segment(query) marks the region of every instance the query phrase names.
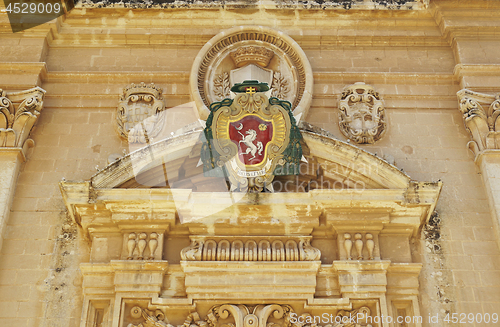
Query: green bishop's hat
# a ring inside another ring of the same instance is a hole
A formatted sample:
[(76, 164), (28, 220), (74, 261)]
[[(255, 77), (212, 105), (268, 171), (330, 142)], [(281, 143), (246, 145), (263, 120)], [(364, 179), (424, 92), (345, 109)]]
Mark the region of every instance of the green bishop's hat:
[(246, 93), (247, 89), (247, 88), (251, 87), (255, 88), (255, 92), (265, 92), (269, 90), (269, 87), (267, 83), (260, 83), (259, 81), (255, 80), (245, 80), (244, 82), (235, 84), (231, 89), (232, 92), (237, 93)]

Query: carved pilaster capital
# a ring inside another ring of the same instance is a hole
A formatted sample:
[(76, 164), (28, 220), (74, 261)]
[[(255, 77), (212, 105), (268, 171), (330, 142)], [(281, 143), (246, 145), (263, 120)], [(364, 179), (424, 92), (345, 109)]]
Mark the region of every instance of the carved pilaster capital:
[(500, 121), (498, 118), (500, 114), (500, 94), (495, 96), (471, 91), (464, 88), (457, 93), (459, 104), (459, 110), (461, 111), (465, 126), (467, 130), (470, 134), (472, 139), (468, 144), (468, 148), (473, 152), (476, 157), (485, 150), (500, 149)]
[(0, 88), (0, 147), (7, 148), (26, 148), (33, 145), (33, 141), (29, 139), (29, 135), (43, 107), (43, 99), (46, 91), (38, 87), (23, 91), (7, 93)]

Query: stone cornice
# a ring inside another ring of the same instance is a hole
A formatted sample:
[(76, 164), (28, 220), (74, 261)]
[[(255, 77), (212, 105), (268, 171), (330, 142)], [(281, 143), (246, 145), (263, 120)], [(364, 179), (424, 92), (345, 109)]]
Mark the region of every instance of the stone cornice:
[[(379, 84), (392, 84), (404, 82), (409, 85), (448, 85), (457, 84), (457, 79), (460, 73), (465, 69), (473, 69), (473, 65), (457, 65), (453, 74), (449, 73), (378, 72), (337, 72), (319, 71), (313, 72), (314, 80), (318, 82), (326, 81), (330, 82), (335, 81), (341, 84), (348, 84), (354, 81), (362, 81), (366, 83)], [(50, 71), (45, 74), (44, 82), (55, 83), (117, 83), (125, 85), (139, 80), (148, 82), (153, 80), (156, 84), (167, 83), (184, 83), (189, 81), (189, 72), (178, 71), (166, 72), (161, 72), (145, 71), (139, 72), (135, 71), (103, 72), (80, 72), (74, 71), (70, 72)], [(480, 70), (486, 72), (493, 66), (500, 70), (500, 65), (487, 65), (486, 69), (482, 69), (483, 65), (477, 65)]]
[[(51, 48), (66, 47), (104, 48), (115, 47), (120, 45), (124, 46), (137, 45), (142, 46), (146, 45), (163, 47), (168, 46), (201, 47), (210, 40), (211, 35), (180, 34), (170, 33), (170, 29), (166, 28), (165, 29), (149, 30), (147, 35), (141, 34), (92, 34), (92, 30), (81, 30), (82, 33), (77, 36), (78, 42), (75, 43), (76, 36), (71, 34), (57, 34), (54, 39), (50, 41)], [(295, 35), (291, 30), (290, 35), (304, 50), (324, 49), (330, 49), (341, 46), (344, 47), (361, 47), (365, 46), (376, 47), (394, 47), (398, 46), (403, 47), (445, 47), (449, 46), (448, 42), (439, 35), (430, 36), (422, 34), (417, 36), (399, 35), (397, 31), (380, 35), (359, 35), (360, 32), (354, 35), (306, 35), (308, 36)]]
[(252, 2), (241, 0), (224, 1), (220, 0), (216, 0), (208, 2), (201, 2), (189, 0), (182, 0), (173, 2), (164, 0), (157, 1), (153, 4), (143, 1), (138, 1), (133, 3), (125, 2), (116, 3), (112, 2), (107, 2), (103, 6), (103, 2), (96, 0), (86, 0), (84, 1), (79, 1), (76, 6), (78, 8), (120, 8), (143, 9), (163, 9), (167, 8), (176, 9), (185, 9), (186, 7), (200, 9), (225, 9), (227, 10), (236, 9), (315, 9), (372, 10), (422, 10), (428, 8), (429, 0), (380, 1), (376, 0), (369, 1), (359, 0), (347, 0), (331, 2), (326, 2), (286, 0), (277, 1), (271, 0)]
[(500, 25), (498, 22), (498, 15), (500, 11), (499, 1), (465, 1), (467, 2), (441, 0), (431, 2), (429, 9), (432, 13), (445, 39), (451, 44), (458, 38), (467, 37), (477, 40), (481, 38), (489, 38), (498, 40), (498, 35), (500, 32)]
[(47, 68), (45, 62), (0, 62), (0, 74), (3, 75), (11, 76), (20, 75), (24, 77), (18, 78), (11, 79), (15, 82), (10, 82), (8, 78), (2, 80), (0, 87), (11, 90), (20, 90), (25, 89), (28, 87), (40, 86), (43, 80), (47, 79)]
[(37, 74), (45, 77), (47, 73), (47, 68), (45, 62), (0, 62), (0, 73), (19, 74), (17, 73), (28, 74)]
[(498, 76), (500, 73), (500, 64), (457, 64), (454, 69), (454, 74), (457, 78), (461, 78), (465, 76)]
[[(106, 189), (97, 190), (89, 189), (89, 183), (80, 183), (60, 182), (64, 200), (74, 220), (90, 232), (116, 232), (142, 224), (145, 218), (153, 226), (169, 229), (174, 228), (176, 215), (183, 219), (183, 225), (189, 228), (192, 234), (205, 234), (208, 227), (225, 234), (224, 229), (247, 228), (250, 223), (254, 232), (266, 233), (272, 224), (274, 233), (287, 230), (309, 235), (313, 228), (319, 224), (319, 216), (325, 217), (327, 223), (336, 226), (347, 227), (346, 222), (361, 220), (379, 231), (383, 225), (387, 233), (416, 235), (422, 223), (426, 221), (434, 209), (442, 187), (441, 183), (412, 183), (407, 189), (343, 190), (314, 190), (307, 193), (289, 193), (259, 194), (258, 198), (250, 194), (241, 197), (236, 194), (228, 198), (221, 193), (216, 194), (179, 189)], [(214, 202), (222, 209), (209, 217), (202, 216)], [(263, 217), (274, 217), (276, 223)], [(366, 215), (367, 210), (379, 215)], [(253, 218), (257, 216), (262, 218), (257, 223)], [(389, 227), (394, 223), (395, 230)], [(289, 201), (294, 207), (286, 205)]]

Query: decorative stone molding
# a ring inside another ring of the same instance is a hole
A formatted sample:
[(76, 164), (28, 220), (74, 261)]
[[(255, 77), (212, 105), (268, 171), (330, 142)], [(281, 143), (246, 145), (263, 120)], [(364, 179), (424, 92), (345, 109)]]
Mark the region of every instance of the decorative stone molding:
[[(223, 304), (212, 307), (208, 312), (203, 320), (197, 312), (190, 313), (186, 318), (184, 324), (176, 327), (220, 327), (224, 326), (243, 327), (305, 327), (318, 326), (315, 321), (313, 316), (308, 313), (301, 314), (300, 322), (296, 321), (298, 316), (290, 305), (270, 304), (261, 304), (254, 306), (249, 306), (241, 304)], [(143, 320), (139, 323), (129, 323), (126, 327), (174, 327), (174, 325), (168, 323), (162, 310), (159, 309), (153, 310), (144, 309), (139, 306), (133, 306), (130, 311), (131, 320)], [(353, 327), (372, 326), (369, 324), (363, 324), (371, 314), (370, 308), (366, 306), (362, 306), (358, 308), (350, 310), (339, 310), (334, 317), (330, 316), (331, 322), (336, 327)], [(233, 322), (226, 322), (227, 318)]]
[(484, 150), (495, 149), (500, 149), (500, 121), (498, 118), (500, 114), (500, 93), (495, 96), (471, 91), (464, 89), (457, 93), (459, 101), (459, 108), (463, 116), (464, 123), (467, 130), (470, 134), (473, 140), (468, 143), (468, 148), (473, 152), (476, 157)]
[(166, 108), (162, 96), (162, 89), (156, 86), (152, 83), (147, 85), (143, 82), (138, 85), (132, 84), (123, 89), (123, 94), (120, 98), (116, 116), (117, 128), (119, 136), (130, 143), (150, 143), (152, 139), (158, 135), (164, 126), (165, 120), (165, 115), (161, 112)]
[(25, 91), (8, 93), (0, 89), (0, 147), (26, 148), (26, 146), (32, 145), (33, 141), (28, 138), (31, 130), (40, 114), (43, 107), (43, 99), (46, 91), (38, 87), (36, 87)]
[(318, 249), (310, 246), (310, 237), (281, 239), (282, 238), (262, 237), (255, 237), (231, 239), (195, 237), (192, 237), (192, 244), (181, 251), (181, 256), (182, 260), (193, 261), (316, 261), (320, 259), (321, 253)]
[(378, 92), (376, 92), (372, 86), (360, 82), (346, 87), (340, 96), (339, 103), (339, 127), (344, 136), (358, 144), (372, 144), (381, 139), (385, 132), (387, 127), (385, 119), (385, 111), (383, 102)]
[(313, 76), (310, 64), (305, 54), (298, 44), (291, 38), (283, 33), (270, 28), (258, 26), (240, 26), (221, 32), (212, 38), (200, 51), (192, 67), (190, 78), (190, 90), (199, 112), (200, 118), (206, 120), (210, 112), (208, 108), (211, 103), (230, 97), (230, 87), (245, 80), (258, 80), (265, 83), (272, 87), (272, 95), (292, 103), (292, 109), (295, 115), (302, 113), (306, 115), (312, 99)]

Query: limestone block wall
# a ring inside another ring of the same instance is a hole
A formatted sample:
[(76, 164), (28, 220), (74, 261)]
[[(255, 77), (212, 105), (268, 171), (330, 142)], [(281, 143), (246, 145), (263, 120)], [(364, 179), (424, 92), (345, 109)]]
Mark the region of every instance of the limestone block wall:
[[(434, 241), (426, 232), (412, 241), (411, 254), (414, 261), (423, 263), (420, 281), (420, 307), (423, 318), (445, 311), (461, 313), (500, 313), (500, 255), (484, 183), (466, 145), (470, 138), (458, 109), (456, 92), (465, 87), (476, 91), (494, 94), (500, 92), (498, 25), (499, 4), (494, 1), (440, 1), (431, 1), (427, 9), (415, 11), (362, 11), (289, 9), (202, 9), (134, 10), (114, 8), (77, 8), (59, 20), (21, 33), (11, 34), (6, 15), (0, 15), (0, 87), (11, 92), (37, 86), (46, 90), (44, 110), (31, 134), (36, 144), (32, 154), (21, 167), (0, 254), (0, 326), (79, 326), (82, 313), (82, 275), (78, 264), (90, 261), (89, 241), (69, 218), (57, 183), (62, 180), (88, 180), (100, 168), (105, 166), (110, 155), (130, 151), (115, 132), (114, 113), (123, 88), (131, 83), (154, 83), (163, 88), (169, 121), (175, 121), (171, 131), (196, 120), (195, 111), (173, 108), (190, 102), (188, 79), (192, 63), (202, 46), (213, 36), (225, 28), (249, 24), (269, 26), (281, 30), (297, 41), (308, 57), (314, 73), (314, 93), (309, 115), (303, 119), (330, 132), (341, 140), (346, 140), (338, 128), (338, 97), (346, 85), (361, 81), (371, 85), (383, 96), (389, 129), (377, 144), (360, 147), (392, 162), (415, 180), (442, 181), (444, 185), (436, 210), (439, 214), (439, 234)], [(164, 292), (164, 296), (181, 296), (175, 287)], [(170, 276), (165, 284), (179, 282)]]

